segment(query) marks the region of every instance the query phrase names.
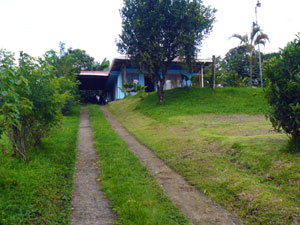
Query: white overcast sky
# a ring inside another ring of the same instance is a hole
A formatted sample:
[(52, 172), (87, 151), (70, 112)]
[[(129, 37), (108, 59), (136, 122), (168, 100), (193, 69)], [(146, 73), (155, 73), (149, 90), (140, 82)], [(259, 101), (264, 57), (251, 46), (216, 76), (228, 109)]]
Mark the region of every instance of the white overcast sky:
[[(0, 0), (0, 47), (13, 52), (17, 52), (22, 50), (33, 56), (41, 56), (48, 50), (53, 49), (58, 51), (58, 45), (60, 41), (66, 43), (66, 48), (79, 48), (84, 50), (98, 61), (102, 61), (105, 57), (110, 60), (119, 55), (117, 49), (115, 42), (121, 32), (121, 21), (119, 10), (122, 6), (123, 0)], [(255, 21), (255, 7), (257, 0), (204, 0), (204, 4), (210, 5), (218, 10), (216, 14), (217, 21), (214, 25), (213, 32), (203, 43), (200, 56), (202, 58), (208, 58), (214, 55), (219, 55), (224, 56), (228, 50), (238, 45), (240, 41), (228, 38), (235, 33), (244, 34), (249, 32), (253, 21)], [(265, 33), (269, 34), (270, 42), (260, 50), (265, 53), (277, 51), (295, 38), (295, 35), (300, 32), (300, 22), (299, 18), (300, 0), (260, 0), (262, 8), (258, 8), (258, 22)]]

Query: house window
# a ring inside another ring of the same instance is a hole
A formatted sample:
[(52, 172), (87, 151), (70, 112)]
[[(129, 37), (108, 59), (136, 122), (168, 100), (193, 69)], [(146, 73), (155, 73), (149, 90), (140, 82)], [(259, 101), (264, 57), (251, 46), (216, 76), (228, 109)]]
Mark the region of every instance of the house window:
[(139, 83), (139, 75), (136, 73), (127, 73), (125, 78), (125, 74), (123, 74), (123, 83), (127, 83), (126, 84), (130, 83), (138, 85)]
[(137, 87), (139, 84), (139, 74), (135, 73), (127, 73), (125, 78), (125, 74), (123, 74), (123, 83), (129, 84), (130, 83), (134, 85), (134, 87), (133, 85), (134, 89), (137, 89)]
[(166, 90), (178, 87), (181, 87), (182, 86), (181, 77), (179, 74), (168, 74), (170, 75), (166, 75), (165, 88)]

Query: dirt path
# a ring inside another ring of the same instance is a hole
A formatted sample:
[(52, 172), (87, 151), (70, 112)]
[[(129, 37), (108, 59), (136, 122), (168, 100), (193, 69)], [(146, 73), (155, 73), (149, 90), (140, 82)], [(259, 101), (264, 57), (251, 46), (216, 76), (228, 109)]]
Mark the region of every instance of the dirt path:
[(157, 181), (165, 191), (167, 195), (171, 200), (188, 218), (193, 224), (198, 225), (218, 224), (227, 225), (240, 224), (238, 220), (220, 206), (194, 187), (187, 183), (184, 178), (171, 169), (160, 159), (156, 157), (152, 151), (137, 141), (135, 137), (126, 130), (122, 126), (111, 114), (105, 107), (101, 107), (102, 110), (114, 129), (127, 143), (130, 148), (148, 168), (151, 173), (157, 180)]
[(84, 106), (82, 109), (79, 132), (77, 151), (77, 158), (75, 170), (73, 195), (72, 204), (72, 210), (70, 222), (71, 225), (103, 225), (114, 224), (116, 216), (113, 213), (109, 206), (109, 201), (104, 196), (103, 192), (100, 191), (100, 186), (97, 180), (99, 171), (96, 163), (98, 158), (93, 147), (92, 130), (90, 124), (88, 113)]

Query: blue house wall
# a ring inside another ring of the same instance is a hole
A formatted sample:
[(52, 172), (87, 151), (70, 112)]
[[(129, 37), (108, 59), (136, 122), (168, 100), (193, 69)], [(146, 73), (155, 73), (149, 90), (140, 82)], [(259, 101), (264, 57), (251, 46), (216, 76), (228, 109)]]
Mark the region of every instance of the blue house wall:
[[(122, 70), (116, 71), (118, 70), (112, 71), (111, 70), (108, 80), (107, 85), (107, 89), (109, 94), (110, 100), (113, 100), (122, 99), (125, 97), (125, 93), (122, 91), (123, 81), (124, 68), (120, 69)], [(176, 65), (172, 67), (167, 71), (167, 75), (175, 75), (173, 74), (179, 75), (183, 74), (189, 78), (187, 82), (184, 80), (182, 80), (183, 85), (186, 86), (190, 86), (191, 84), (191, 77), (195, 75), (197, 75), (197, 73), (190, 73), (186, 70), (178, 68)], [(126, 74), (134, 73), (139, 75), (139, 84), (143, 86), (145, 86), (145, 73), (142, 73), (137, 70), (139, 69), (131, 68), (126, 68)]]
[[(121, 99), (125, 97), (125, 93), (123, 91), (123, 83), (128, 82), (132, 82), (138, 79), (138, 84), (143, 86), (147, 85), (145, 79), (145, 72), (139, 70), (131, 66), (130, 58), (122, 57), (121, 58), (117, 58), (113, 61), (109, 75), (106, 87), (106, 92), (108, 93), (110, 100), (114, 100)], [(191, 80), (192, 76), (197, 75), (197, 72), (193, 72), (191, 73), (181, 67), (178, 62), (174, 62), (176, 63), (170, 65), (167, 71), (166, 80), (164, 87), (164, 89), (171, 89), (176, 87), (189, 86), (191, 85)], [(198, 62), (201, 63), (201, 67), (203, 70), (203, 64), (212, 62), (209, 60), (203, 60)], [(182, 74), (189, 78), (186, 82), (183, 78), (182, 78)], [(138, 75), (138, 78), (132, 76), (135, 76)], [(153, 85), (150, 89), (153, 90)], [(156, 88), (154, 86), (154, 91)]]

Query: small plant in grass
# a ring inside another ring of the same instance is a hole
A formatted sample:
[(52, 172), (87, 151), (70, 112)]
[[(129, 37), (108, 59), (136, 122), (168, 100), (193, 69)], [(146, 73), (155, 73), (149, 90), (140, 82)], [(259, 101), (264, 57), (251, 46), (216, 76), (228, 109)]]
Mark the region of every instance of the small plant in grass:
[(136, 86), (138, 87), (136, 89), (137, 93), (137, 97), (138, 96), (142, 99), (140, 100), (144, 100), (148, 95), (149, 94), (145, 92), (145, 91), (147, 87), (148, 86), (143, 86), (140, 84)]
[(268, 82), (266, 89), (265, 88), (266, 97), (270, 106), (267, 116), (270, 120), (275, 130), (279, 132), (282, 130), (290, 136), (288, 148), (294, 151), (300, 151), (300, 35), (295, 40), (289, 43), (281, 52), (281, 57), (273, 60), (273, 62), (268, 65), (266, 69), (267, 80)]

